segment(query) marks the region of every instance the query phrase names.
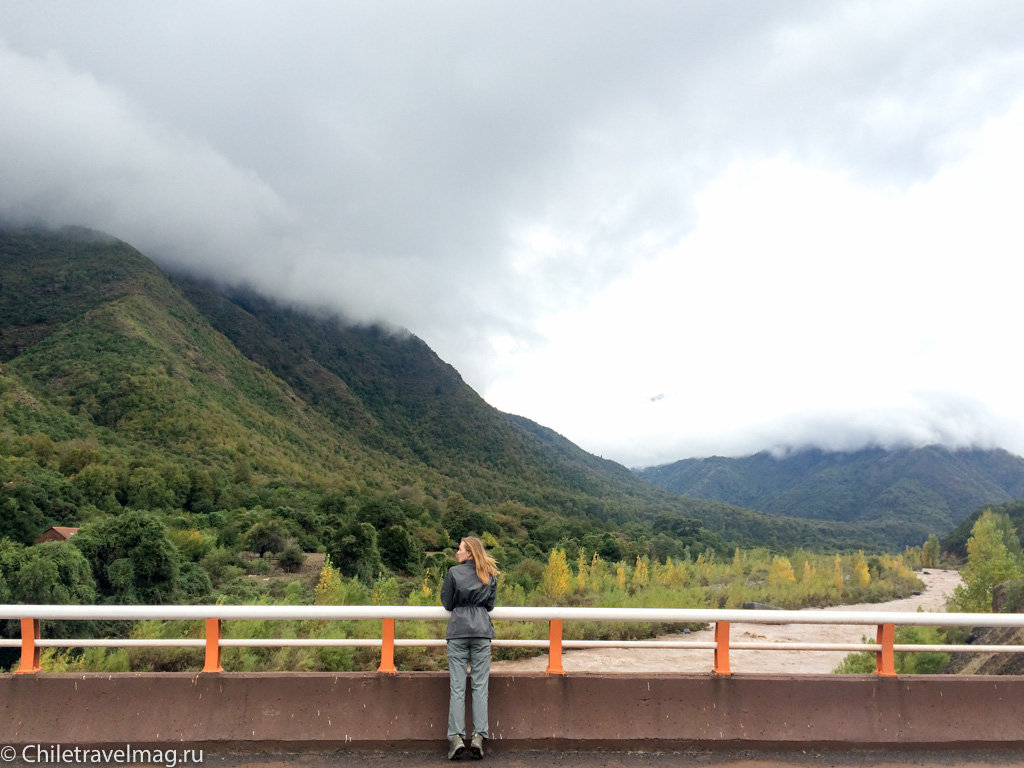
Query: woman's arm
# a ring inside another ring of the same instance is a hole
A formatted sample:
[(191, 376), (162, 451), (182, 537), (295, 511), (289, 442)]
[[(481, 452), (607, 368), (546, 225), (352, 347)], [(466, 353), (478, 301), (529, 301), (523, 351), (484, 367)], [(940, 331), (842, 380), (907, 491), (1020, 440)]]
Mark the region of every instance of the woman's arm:
[(444, 577), (440, 593), (442, 605), (446, 610), (451, 611), (454, 606), (455, 589), (454, 588), (454, 579), (451, 568)]
[(496, 606), (497, 586), (497, 581), (495, 577), (491, 576), (487, 589), (487, 593), (484, 605), (487, 611), (491, 611)]

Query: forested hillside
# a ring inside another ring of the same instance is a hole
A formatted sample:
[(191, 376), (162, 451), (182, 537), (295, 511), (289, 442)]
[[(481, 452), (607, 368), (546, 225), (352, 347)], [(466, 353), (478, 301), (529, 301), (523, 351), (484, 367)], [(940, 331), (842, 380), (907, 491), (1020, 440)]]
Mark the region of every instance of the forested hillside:
[[(216, 589), (240, 599), (255, 587), (239, 577), (245, 551), (300, 563), (304, 552), (328, 553), (339, 572), (369, 581), (389, 573), (405, 578), (442, 570), (452, 543), (468, 532), (487, 535), (513, 580), (535, 586), (551, 548), (598, 553), (609, 562), (728, 555), (736, 545), (820, 549), (882, 549), (887, 540), (863, 526), (770, 517), (717, 502), (683, 498), (657, 490), (617, 464), (589, 455), (561, 436), (527, 419), (496, 412), (417, 337), (400, 330), (346, 325), (337, 319), (286, 309), (251, 293), (223, 293), (183, 276), (168, 277), (132, 247), (99, 233), (73, 229), (51, 232), (0, 229), (0, 539), (0, 591), (9, 597), (58, 598), (30, 593), (41, 584), (74, 580), (75, 562), (48, 562), (30, 545), (49, 525), (82, 526), (78, 549), (88, 554), (97, 599), (166, 601), (200, 599)], [(19, 568), (38, 559), (42, 575), (29, 580)]]
[(886, 450), (877, 448), (848, 453), (831, 453), (812, 449), (777, 458), (766, 452), (743, 458), (692, 459), (637, 471), (640, 476), (663, 489), (694, 498), (713, 499), (771, 514), (856, 523), (884, 533), (892, 540), (917, 545), (931, 533), (944, 534), (981, 506), (1024, 497), (1024, 459), (1002, 450), (951, 450), (935, 446), (917, 449)]

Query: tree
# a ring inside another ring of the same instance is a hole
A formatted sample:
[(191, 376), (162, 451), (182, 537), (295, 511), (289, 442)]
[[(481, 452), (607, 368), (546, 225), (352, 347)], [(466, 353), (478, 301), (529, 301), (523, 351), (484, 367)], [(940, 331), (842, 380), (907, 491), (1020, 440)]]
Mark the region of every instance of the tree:
[(332, 542), (329, 552), (332, 562), (339, 572), (345, 576), (356, 577), (370, 585), (380, 573), (383, 566), (377, 543), (377, 532), (370, 523), (350, 521), (339, 528)]
[(972, 528), (972, 534), (967, 544), (968, 562), (961, 571), (965, 586), (957, 587), (951, 600), (952, 607), (961, 612), (992, 612), (992, 594), (995, 586), (1005, 581), (1022, 578), (1023, 574), (1020, 560), (1013, 555), (1006, 546), (1003, 533), (994, 514), (987, 509)]
[(17, 570), (12, 584), (11, 597), (15, 602), (30, 604), (90, 604), (95, 602), (96, 592), (90, 564), (78, 549), (64, 542), (48, 542), (24, 548), (20, 554)]
[(214, 511), (215, 507), (217, 491), (215, 483), (209, 471), (204, 468), (193, 468), (189, 473), (189, 488), (184, 505), (185, 509), (195, 513), (207, 514)]
[(418, 573), (421, 567), (422, 549), (417, 539), (402, 525), (391, 525), (378, 534), (378, 546), (383, 564), (394, 571), (405, 574), (411, 574)]
[(861, 587), (866, 587), (870, 585), (871, 577), (867, 562), (862, 551), (857, 553), (854, 558), (853, 571), (853, 577), (857, 585)]
[(205, 600), (213, 589), (210, 575), (200, 564), (190, 561), (186, 561), (181, 564), (178, 582), (178, 586), (181, 596), (184, 601), (193, 603)]
[(333, 568), (330, 555), (327, 555), (321, 568), (317, 584), (314, 591), (314, 604), (319, 605), (330, 605), (339, 603), (340, 585), (340, 577), (337, 571)]
[(649, 582), (649, 558), (646, 556), (640, 557), (639, 555), (636, 559), (632, 581), (634, 588), (641, 588), (647, 586)]
[(578, 551), (577, 566), (577, 576), (576, 583), (577, 591), (582, 591), (586, 588), (589, 571), (589, 566), (585, 548), (581, 546)]
[(542, 591), (551, 601), (556, 602), (565, 597), (569, 593), (571, 578), (564, 550), (555, 548), (551, 551), (547, 565), (544, 571), (542, 582)]
[(305, 563), (305, 555), (301, 548), (294, 542), (290, 542), (284, 549), (281, 554), (279, 561), (279, 565), (283, 571), (292, 572), (296, 571)]
[(128, 476), (126, 486), (127, 504), (138, 509), (171, 509), (175, 507), (175, 493), (169, 488), (165, 479), (156, 469), (148, 466), (142, 466), (134, 469)]
[(609, 561), (618, 561), (622, 556), (622, 549), (619, 540), (609, 532), (605, 532), (602, 536), (601, 540), (596, 552), (603, 559)]
[(404, 524), (405, 518), (399, 506), (393, 501), (382, 498), (372, 498), (361, 505), (355, 517), (357, 521), (369, 523), (379, 532), (387, 528)]
[(267, 553), (277, 553), (283, 551), (287, 545), (288, 541), (287, 533), (281, 523), (275, 519), (255, 523), (247, 532), (243, 540), (245, 546), (248, 550), (256, 553), (261, 557)]
[(493, 518), (473, 508), (461, 494), (455, 493), (447, 498), (441, 518), (442, 527), (447, 531), (452, 540), (456, 542), (469, 535), (480, 535), (485, 531), (498, 532), (499, 529)]
[(935, 567), (938, 565), (941, 552), (940, 544), (937, 536), (933, 533), (927, 539), (922, 548), (921, 563), (922, 567)]
[(816, 574), (815, 568), (811, 564), (810, 560), (804, 560), (803, 573), (801, 579), (801, 583), (804, 585), (810, 586), (814, 579)]
[(733, 562), (731, 568), (731, 573), (738, 576), (746, 574), (746, 559), (739, 547), (736, 547), (734, 551)]
[(169, 539), (161, 522), (152, 514), (134, 510), (129, 510), (121, 514), (108, 517), (98, 522), (85, 525), (68, 543), (78, 548), (89, 562), (98, 591), (112, 604), (154, 604), (175, 603), (179, 598), (179, 581), (181, 565), (181, 554)]
[(1008, 514), (1000, 512), (993, 511), (991, 515), (997, 529), (1001, 533), (1005, 547), (1014, 559), (1021, 560), (1024, 555), (1022, 548), (1013, 523)]
[(71, 484), (81, 492), (83, 500), (92, 504), (101, 509), (111, 512), (119, 510), (118, 494), (121, 489), (121, 478), (117, 469), (105, 464), (90, 464), (77, 473), (71, 480)]
[(606, 568), (606, 563), (595, 550), (595, 552), (591, 560), (589, 571), (590, 587), (595, 591), (601, 591)]
[(775, 556), (769, 568), (768, 579), (768, 583), (791, 583), (795, 582), (795, 574), (791, 563), (787, 557)]

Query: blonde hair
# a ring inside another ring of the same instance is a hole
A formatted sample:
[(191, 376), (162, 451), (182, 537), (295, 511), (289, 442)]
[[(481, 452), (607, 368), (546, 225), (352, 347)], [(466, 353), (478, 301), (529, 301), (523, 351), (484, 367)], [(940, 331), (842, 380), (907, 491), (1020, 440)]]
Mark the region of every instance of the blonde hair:
[(489, 583), (491, 577), (497, 577), (500, 572), (496, 566), (496, 562), (494, 558), (487, 554), (481, 540), (475, 537), (464, 537), (462, 541), (470, 552), (478, 578), (485, 584)]

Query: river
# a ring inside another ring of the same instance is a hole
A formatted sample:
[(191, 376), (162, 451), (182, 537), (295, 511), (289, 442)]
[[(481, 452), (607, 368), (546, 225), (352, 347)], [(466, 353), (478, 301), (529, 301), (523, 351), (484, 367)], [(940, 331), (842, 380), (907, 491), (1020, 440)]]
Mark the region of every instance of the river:
[[(567, 673), (710, 673), (713, 663), (713, 651), (704, 649), (595, 648), (564, 651), (563, 667)], [(735, 621), (729, 630), (732, 642), (827, 643), (859, 643), (863, 636), (875, 634), (871, 628), (859, 625), (801, 624), (744, 624)], [(848, 653), (843, 651), (760, 651), (731, 649), (729, 655), (731, 672), (736, 673), (831, 673)], [(927, 612), (943, 612), (947, 599), (962, 581), (958, 572), (951, 570), (926, 569), (918, 575), (926, 587), (921, 594), (887, 602), (835, 606), (818, 610), (916, 612), (919, 608)], [(492, 663), (492, 673), (545, 671), (548, 656), (542, 656)], [(682, 635), (665, 635), (656, 639), (701, 642), (713, 642), (713, 631), (709, 629)]]

